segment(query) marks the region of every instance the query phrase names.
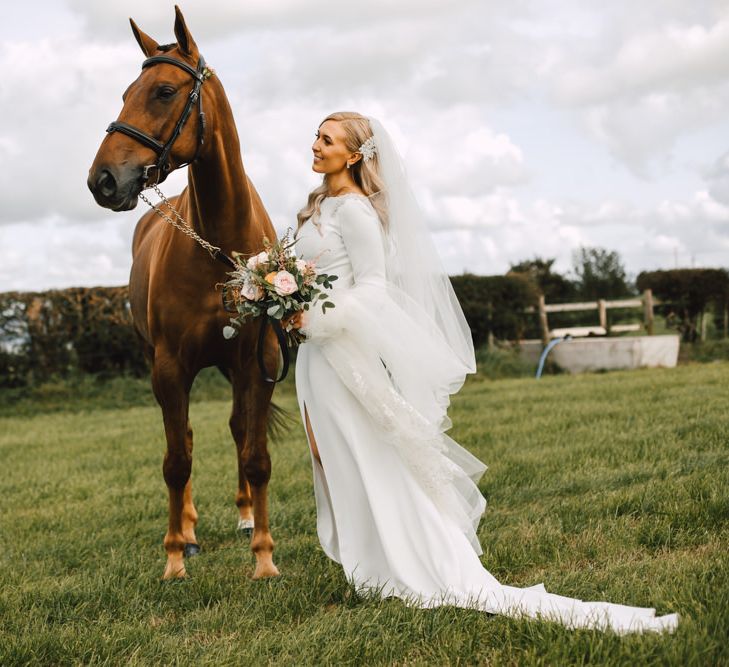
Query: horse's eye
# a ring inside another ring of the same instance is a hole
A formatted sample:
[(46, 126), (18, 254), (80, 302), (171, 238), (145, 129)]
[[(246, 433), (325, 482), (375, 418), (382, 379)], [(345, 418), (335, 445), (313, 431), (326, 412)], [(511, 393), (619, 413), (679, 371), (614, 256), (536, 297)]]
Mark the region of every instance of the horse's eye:
[(164, 100), (169, 100), (174, 96), (176, 92), (175, 88), (168, 86), (161, 86), (157, 91), (157, 98)]

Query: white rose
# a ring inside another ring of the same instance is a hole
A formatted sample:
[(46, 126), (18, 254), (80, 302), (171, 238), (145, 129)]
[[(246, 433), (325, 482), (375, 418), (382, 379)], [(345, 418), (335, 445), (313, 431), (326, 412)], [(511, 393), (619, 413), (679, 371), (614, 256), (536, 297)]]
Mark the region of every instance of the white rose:
[(295, 262), (296, 268), (302, 273), (304, 273), (307, 267), (307, 263), (305, 260), (301, 259), (297, 259)]
[(249, 300), (256, 301), (260, 300), (263, 296), (263, 292), (262, 287), (246, 282), (240, 287), (240, 295)]
[(259, 265), (259, 264), (267, 262), (269, 258), (267, 251), (263, 251), (257, 255), (250, 257), (247, 261), (246, 266), (251, 270), (255, 270)]
[(286, 296), (296, 292), (298, 288), (295, 277), (289, 271), (282, 270), (277, 273), (273, 281), (275, 291), (282, 296)]

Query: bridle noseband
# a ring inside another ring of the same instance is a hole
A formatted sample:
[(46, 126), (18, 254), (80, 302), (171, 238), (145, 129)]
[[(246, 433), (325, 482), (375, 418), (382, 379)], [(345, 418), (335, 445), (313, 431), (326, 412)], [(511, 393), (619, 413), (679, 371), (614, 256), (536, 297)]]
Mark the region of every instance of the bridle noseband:
[(198, 143), (192, 160), (177, 166), (193, 163), (197, 158), (200, 148), (204, 142), (205, 124), (205, 115), (202, 108), (201, 88), (203, 83), (215, 73), (207, 67), (204, 58), (200, 55), (196, 70), (183, 61), (164, 55), (158, 55), (147, 58), (142, 65), (142, 69), (161, 63), (171, 64), (184, 70), (193, 77), (194, 83), (185, 106), (168, 141), (164, 144), (138, 128), (121, 121), (113, 121), (107, 128), (107, 133), (120, 132), (134, 139), (153, 150), (158, 156), (157, 163), (144, 166), (143, 178), (146, 185), (149, 175), (149, 170), (157, 168), (157, 183), (162, 174), (167, 174), (171, 169), (169, 158), (173, 146), (191, 113), (193, 107), (197, 102), (199, 115), (198, 132)]

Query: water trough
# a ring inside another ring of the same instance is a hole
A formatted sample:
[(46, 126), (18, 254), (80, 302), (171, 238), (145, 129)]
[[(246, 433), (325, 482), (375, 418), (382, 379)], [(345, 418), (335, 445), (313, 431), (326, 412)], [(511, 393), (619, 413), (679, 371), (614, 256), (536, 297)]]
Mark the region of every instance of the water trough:
[[(679, 335), (654, 335), (646, 336), (593, 337), (571, 338), (554, 347), (549, 354), (549, 358), (565, 370), (571, 373), (605, 370), (630, 369), (644, 367), (662, 367), (671, 368), (677, 365), (680, 339)], [(536, 366), (544, 346), (541, 340), (525, 340), (520, 343), (520, 354)]]

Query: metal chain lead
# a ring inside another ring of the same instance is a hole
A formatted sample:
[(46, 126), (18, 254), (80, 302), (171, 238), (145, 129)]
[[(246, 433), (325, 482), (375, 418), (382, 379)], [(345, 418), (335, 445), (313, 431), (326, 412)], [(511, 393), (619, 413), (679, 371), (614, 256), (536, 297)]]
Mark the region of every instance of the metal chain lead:
[(194, 240), (210, 253), (214, 258), (222, 249), (211, 244), (198, 235), (195, 231), (182, 217), (161, 191), (155, 183), (152, 187), (161, 199), (178, 220), (174, 220), (158, 207), (150, 201), (143, 192), (139, 192), (139, 198), (145, 202), (162, 218), (174, 227)]

